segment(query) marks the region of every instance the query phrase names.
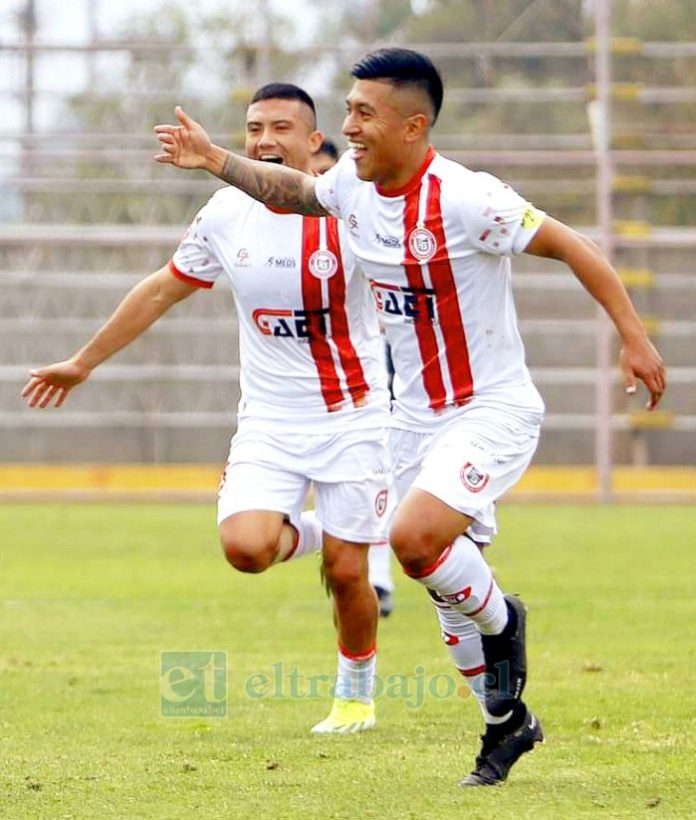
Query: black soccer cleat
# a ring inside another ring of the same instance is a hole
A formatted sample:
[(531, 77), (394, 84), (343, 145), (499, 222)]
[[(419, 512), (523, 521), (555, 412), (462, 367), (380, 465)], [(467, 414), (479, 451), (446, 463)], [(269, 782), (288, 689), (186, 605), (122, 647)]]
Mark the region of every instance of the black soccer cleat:
[(515, 595), (504, 595), (509, 615), (509, 623), (500, 635), (481, 635), (483, 653), (486, 664), (485, 687), (485, 705), (490, 714), (496, 717), (501, 717), (511, 710), (520, 700), (526, 683), (527, 673), (526, 646), (526, 607)]
[(375, 585), (374, 589), (377, 596), (379, 608), (379, 616), (386, 618), (391, 614), (394, 606), (392, 593), (385, 588)]
[(480, 753), (477, 757), (475, 769), (458, 783), (461, 787), (497, 785), (505, 781), (511, 768), (523, 754), (533, 750), (534, 745), (544, 741), (542, 728), (536, 716), (527, 709), (522, 725), (510, 733), (501, 735), (499, 727), (489, 725), (485, 734), (481, 736), (482, 746)]

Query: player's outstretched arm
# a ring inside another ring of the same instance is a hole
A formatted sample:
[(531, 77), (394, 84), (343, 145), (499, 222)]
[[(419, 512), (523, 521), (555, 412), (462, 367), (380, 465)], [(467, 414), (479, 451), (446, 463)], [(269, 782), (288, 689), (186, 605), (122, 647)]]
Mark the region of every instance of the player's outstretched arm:
[(526, 249), (528, 253), (565, 262), (588, 291), (603, 307), (611, 318), (621, 338), (622, 346), (620, 357), (626, 392), (633, 394), (636, 390), (636, 379), (642, 380), (650, 394), (647, 409), (651, 410), (655, 408), (666, 388), (666, 375), (664, 365), (659, 353), (650, 341), (643, 325), (620, 278), (596, 244), (562, 223), (547, 216)]
[(131, 289), (112, 315), (89, 342), (69, 359), (30, 371), (30, 377), (21, 393), (30, 407), (46, 408), (52, 404), (56, 407), (61, 406), (73, 388), (87, 379), (94, 368), (139, 336), (174, 304), (199, 289), (174, 277), (168, 268), (164, 267), (143, 280)]
[(155, 131), (160, 142), (161, 152), (154, 157), (159, 163), (169, 163), (181, 168), (206, 170), (230, 185), (238, 188), (259, 201), (300, 214), (319, 216), (329, 215), (317, 200), (315, 192), (315, 177), (287, 167), (248, 159), (234, 154), (213, 144), (201, 125), (187, 115), (179, 105), (174, 109), (180, 125), (156, 125)]

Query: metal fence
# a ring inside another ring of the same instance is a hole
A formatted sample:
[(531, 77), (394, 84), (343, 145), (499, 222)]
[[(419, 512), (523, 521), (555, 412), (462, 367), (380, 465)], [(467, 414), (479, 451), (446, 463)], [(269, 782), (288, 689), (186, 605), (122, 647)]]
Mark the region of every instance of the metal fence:
[[(154, 141), (144, 123), (157, 107), (169, 110), (183, 98), (172, 88), (94, 90), (94, 58), (105, 55), (160, 60), (184, 53), (192, 63), (211, 56), (195, 46), (111, 40), (89, 45), (43, 44), (35, 32), (0, 46), (0, 67), (14, 65), (15, 86), (0, 88), (0, 99), (24, 99), (23, 122), (0, 132), (0, 289), (0, 459), (6, 461), (218, 461), (234, 428), (238, 383), (236, 321), (230, 296), (219, 287), (184, 302), (140, 340), (95, 373), (94, 383), (81, 388), (59, 412), (29, 412), (17, 396), (30, 366), (68, 356), (97, 328), (129, 286), (167, 260), (189, 219), (217, 185), (199, 174), (179, 174), (151, 163)], [(693, 353), (696, 336), (696, 232), (689, 224), (696, 187), (696, 132), (664, 114), (696, 102), (694, 88), (612, 82), (612, 69), (625, 60), (696, 60), (696, 44), (612, 39), (600, 13), (596, 38), (579, 42), (414, 44), (448, 66), (446, 109), (435, 147), (471, 167), (492, 170), (545, 209), (594, 236), (611, 256), (669, 364), (671, 388), (660, 413), (647, 414), (623, 394), (615, 365), (616, 339), (571, 274), (560, 267), (527, 256), (517, 261), (515, 285), (529, 363), (549, 408), (538, 462), (599, 465), (606, 482), (612, 464), (693, 464), (696, 459), (696, 370)], [(194, 110), (226, 112), (212, 122), (216, 140), (238, 147), (246, 94), (255, 82), (275, 77), (272, 55), (266, 54), (238, 84), (202, 98), (188, 93), (185, 101)], [(517, 106), (567, 109), (571, 130), (545, 128), (536, 132), (470, 127), (471, 111), (509, 112), (512, 123)], [(37, 86), (35, 69), (42, 59), (62, 54), (91, 61), (85, 86), (77, 92)], [(498, 81), (489, 87), (463, 87), (455, 66), (483, 60), (514, 65), (518, 84)], [(363, 48), (323, 46), (306, 51), (306, 60), (322, 61), (340, 73)], [(340, 95), (327, 87), (316, 95), (324, 129), (337, 136), (341, 117)], [(578, 66), (576, 86), (555, 86), (543, 61), (574, 60)], [(642, 112), (634, 128), (611, 121), (615, 104)], [(62, 118), (39, 113), (46, 98), (56, 111), (73, 112)], [(532, 57), (537, 79), (525, 78)]]

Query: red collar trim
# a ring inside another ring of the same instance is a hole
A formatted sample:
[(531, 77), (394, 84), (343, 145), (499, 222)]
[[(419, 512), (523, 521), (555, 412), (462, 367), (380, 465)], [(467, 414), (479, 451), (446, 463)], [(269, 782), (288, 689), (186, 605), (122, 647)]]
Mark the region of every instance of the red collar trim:
[(408, 182), (399, 188), (386, 191), (378, 184), (375, 185), (377, 192), (380, 196), (391, 198), (402, 196), (408, 193), (418, 185), (419, 185), (424, 174), (436, 155), (434, 148), (430, 145), (425, 158), (417, 173)]

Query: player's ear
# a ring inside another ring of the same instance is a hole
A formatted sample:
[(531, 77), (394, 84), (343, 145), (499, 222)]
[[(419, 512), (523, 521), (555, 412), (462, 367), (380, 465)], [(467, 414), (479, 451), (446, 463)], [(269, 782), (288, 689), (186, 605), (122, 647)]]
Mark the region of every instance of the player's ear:
[(315, 130), (310, 134), (309, 139), (309, 144), (310, 150), (312, 154), (316, 153), (319, 149), (321, 145), (324, 140), (324, 133), (318, 130)]
[(410, 143), (417, 142), (426, 136), (429, 128), (429, 121), (427, 116), (421, 113), (417, 113), (408, 117), (405, 122), (405, 140)]

